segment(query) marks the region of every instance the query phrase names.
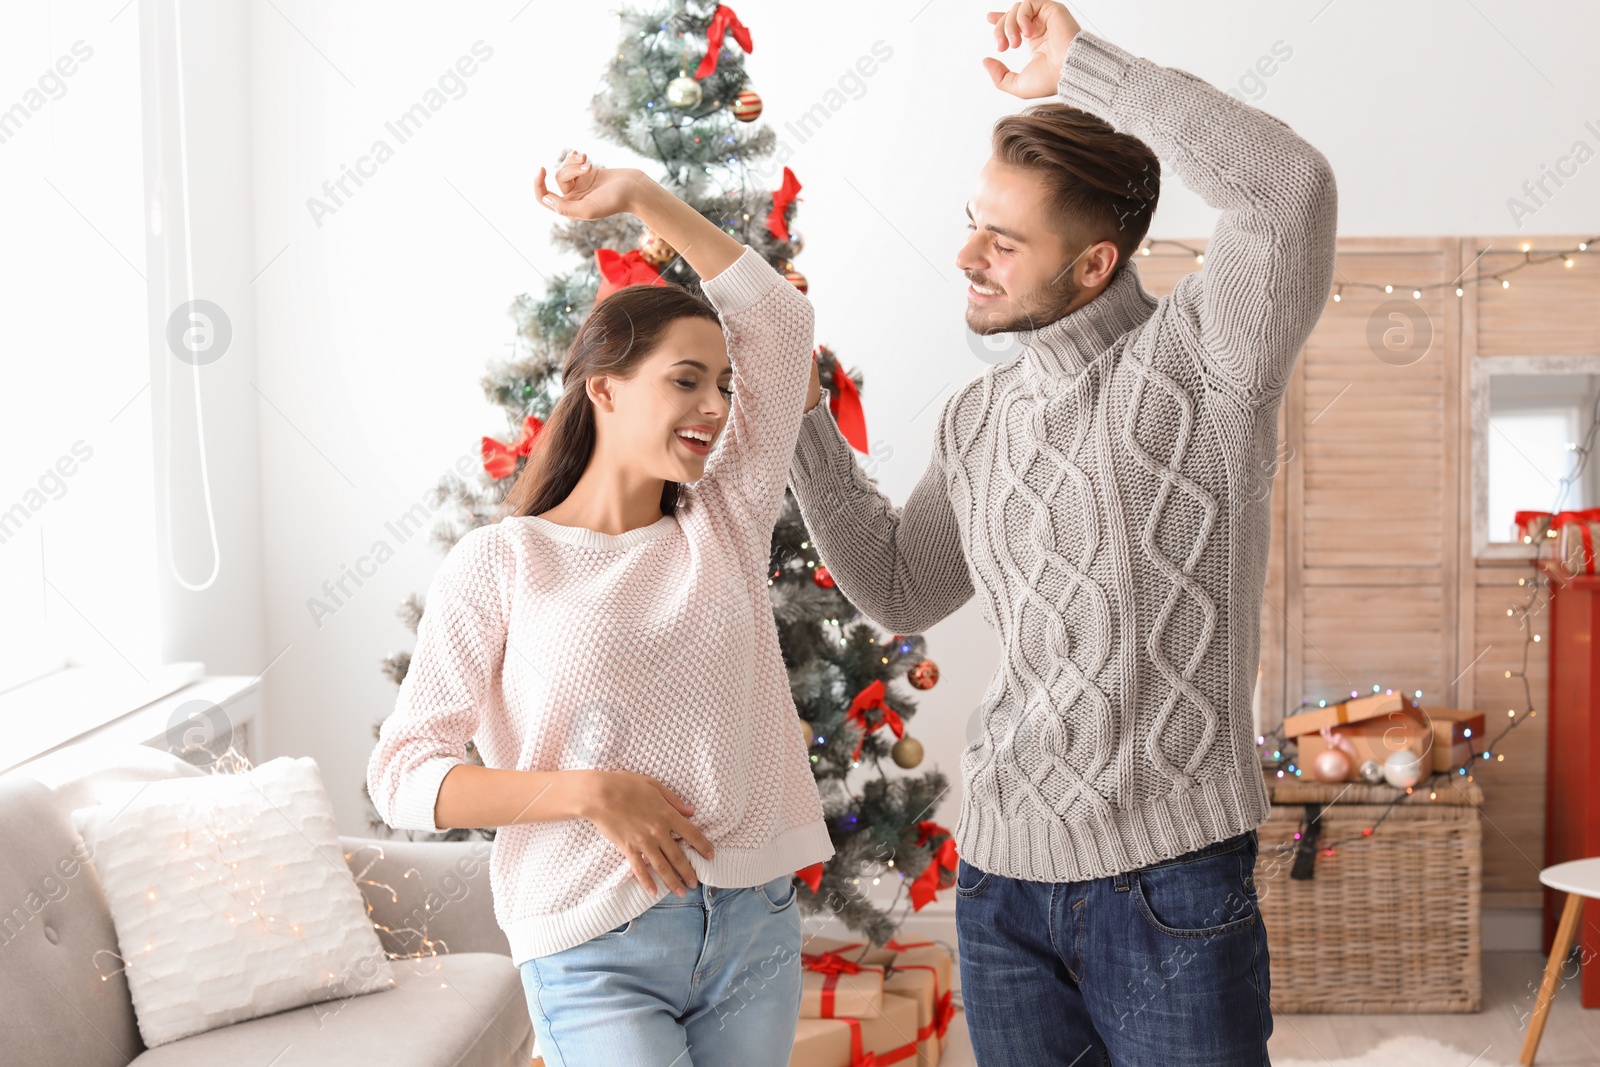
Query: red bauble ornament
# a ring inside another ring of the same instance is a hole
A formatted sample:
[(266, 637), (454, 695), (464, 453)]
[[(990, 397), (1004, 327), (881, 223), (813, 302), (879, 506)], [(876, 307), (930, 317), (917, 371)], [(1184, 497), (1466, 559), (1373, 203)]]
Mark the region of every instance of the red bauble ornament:
[(762, 101), (758, 94), (750, 90), (744, 90), (738, 94), (732, 106), (733, 115), (738, 120), (744, 122), (753, 122), (761, 115), (763, 107)]
[(820, 565), (813, 569), (813, 579), (816, 585), (823, 588), (834, 588), (836, 584), (830, 573), (826, 567)]
[(929, 659), (924, 659), (911, 667), (907, 675), (908, 681), (916, 688), (925, 690), (933, 687), (939, 679), (940, 673), (937, 664)]
[(808, 292), (808, 284), (805, 276), (791, 267), (784, 272), (784, 277), (804, 294)]

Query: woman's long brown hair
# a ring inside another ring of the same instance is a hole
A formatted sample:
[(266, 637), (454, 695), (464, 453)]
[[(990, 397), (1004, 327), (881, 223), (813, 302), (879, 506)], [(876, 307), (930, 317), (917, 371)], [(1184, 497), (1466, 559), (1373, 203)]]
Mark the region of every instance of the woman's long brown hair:
[[(639, 364), (658, 346), (671, 322), (681, 318), (703, 318), (721, 324), (713, 307), (681, 286), (667, 285), (630, 285), (617, 290), (598, 303), (580, 327), (571, 344), (562, 371), (563, 392), (539, 432), (522, 471), (508, 493), (496, 518), (539, 515), (569, 497), (592, 457), (596, 439), (595, 415), (585, 387), (589, 376), (604, 375), (627, 379), (637, 372)], [(680, 484), (668, 480), (663, 487), (661, 506), (663, 515), (676, 511)]]

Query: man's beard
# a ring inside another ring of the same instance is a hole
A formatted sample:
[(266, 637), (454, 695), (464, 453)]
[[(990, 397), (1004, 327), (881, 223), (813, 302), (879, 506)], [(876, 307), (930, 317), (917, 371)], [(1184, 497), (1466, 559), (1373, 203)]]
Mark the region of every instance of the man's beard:
[(966, 317), (969, 328), (976, 334), (1008, 333), (1040, 328), (1065, 316), (1082, 291), (1072, 275), (1072, 267), (1082, 255), (1081, 251), (1050, 281), (1012, 301), (1009, 309), (983, 305), (969, 306)]

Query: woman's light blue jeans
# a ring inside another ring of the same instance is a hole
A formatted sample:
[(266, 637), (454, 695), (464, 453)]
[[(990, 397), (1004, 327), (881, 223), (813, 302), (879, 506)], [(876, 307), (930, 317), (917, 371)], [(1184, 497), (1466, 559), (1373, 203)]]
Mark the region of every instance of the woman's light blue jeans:
[(800, 1006), (802, 931), (795, 878), (787, 873), (761, 886), (725, 889), (701, 883), (681, 897), (670, 894), (631, 921), (566, 950), (524, 962), (520, 969), (540, 1052), (547, 1067), (786, 1067), (790, 1057)]

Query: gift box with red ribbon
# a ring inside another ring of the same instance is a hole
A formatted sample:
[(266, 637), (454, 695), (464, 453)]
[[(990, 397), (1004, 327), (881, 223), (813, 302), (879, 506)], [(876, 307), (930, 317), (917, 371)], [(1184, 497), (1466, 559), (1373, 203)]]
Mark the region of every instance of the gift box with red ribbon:
[(952, 961), (950, 954), (940, 945), (930, 942), (922, 942), (903, 949), (896, 954), (884, 981), (885, 996), (903, 996), (916, 1002), (918, 1009), (918, 1067), (934, 1067), (940, 1062), (948, 1028), (955, 1011), (951, 981)]
[[(952, 988), (953, 961), (947, 948), (936, 941), (891, 939), (882, 946), (868, 947), (865, 942), (813, 937), (804, 942), (803, 953), (818, 957), (827, 956), (882, 969), (882, 998), (902, 997), (916, 1004), (916, 1064), (920, 1067), (932, 1067), (940, 1062), (948, 1028), (955, 1012)], [(814, 1017), (802, 1000), (802, 1022)]]
[(1556, 533), (1556, 559), (1568, 575), (1590, 575), (1596, 573), (1596, 549), (1600, 544), (1600, 507), (1575, 511), (1563, 511), (1555, 514), (1550, 523), (1550, 529)]
[(1513, 520), (1517, 539), (1526, 543), (1532, 543), (1546, 537), (1555, 513), (1545, 511), (1525, 510), (1515, 512)]
[(797, 1023), (795, 1039), (789, 1062), (790, 1067), (883, 1067), (897, 1063), (915, 1067), (919, 1053), (917, 1034), (918, 1005), (907, 997), (885, 993), (877, 1013), (861, 1018), (814, 1019), (802, 1018)]
[(883, 966), (856, 962), (832, 950), (803, 951), (801, 958), (803, 980), (800, 1017), (828, 1019), (842, 1017), (864, 1017), (876, 1013), (881, 1007), (885, 974)]

